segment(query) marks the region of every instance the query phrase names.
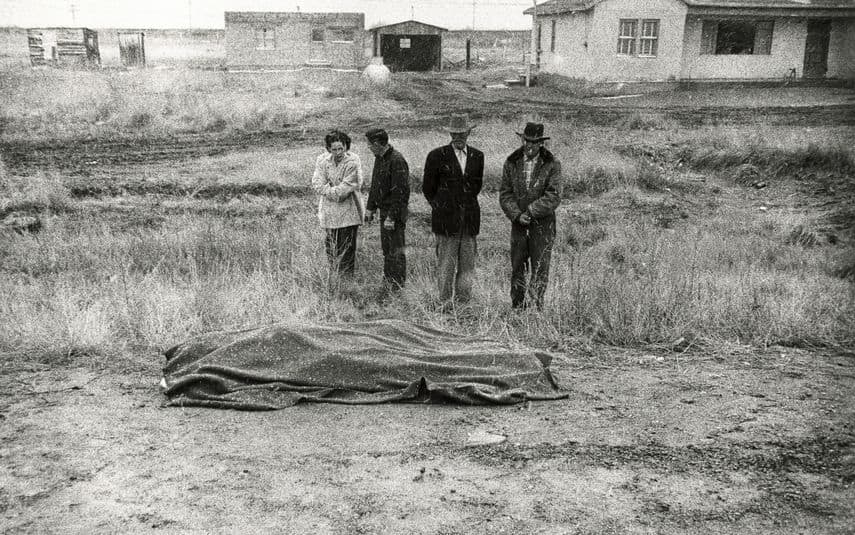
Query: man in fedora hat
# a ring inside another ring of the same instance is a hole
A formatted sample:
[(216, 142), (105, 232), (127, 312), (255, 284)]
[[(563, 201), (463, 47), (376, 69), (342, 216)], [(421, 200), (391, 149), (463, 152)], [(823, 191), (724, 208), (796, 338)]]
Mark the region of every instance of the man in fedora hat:
[[(511, 260), (512, 264), (511, 293), (512, 307), (517, 308), (525, 307), (532, 302), (540, 310), (543, 305), (543, 298), (547, 285), (552, 249), (556, 232), (556, 222), (555, 211), (561, 201), (561, 165), (551, 152), (545, 148), (544, 141), (550, 138), (543, 135), (544, 128), (543, 124), (528, 122), (522, 133), (516, 133), (522, 139), (522, 147), (510, 154), (504, 164), (499, 200), (502, 210), (511, 222)], [(532, 271), (530, 285), (526, 280), (528, 270)]]
[(437, 281), (440, 301), (446, 306), (456, 301), (466, 303), (471, 296), (477, 250), (476, 239), (480, 229), (480, 209), (477, 197), (482, 187), (483, 180), (484, 158), (483, 152), (468, 145), (468, 137), (474, 127), (465, 114), (453, 114), (444, 130), (450, 134), (450, 143), (434, 149), (427, 155), (424, 170), (422, 190), (432, 209), (431, 226), (436, 239), (437, 271)]

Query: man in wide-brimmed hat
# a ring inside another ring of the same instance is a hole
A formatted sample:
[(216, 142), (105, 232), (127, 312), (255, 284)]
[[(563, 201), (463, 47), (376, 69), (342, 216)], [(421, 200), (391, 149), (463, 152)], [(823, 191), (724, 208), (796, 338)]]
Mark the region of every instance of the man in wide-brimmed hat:
[[(532, 303), (540, 310), (543, 305), (543, 298), (547, 285), (552, 250), (556, 231), (556, 220), (555, 211), (561, 201), (561, 165), (551, 152), (545, 148), (544, 142), (551, 138), (544, 136), (544, 124), (528, 122), (522, 133), (517, 133), (523, 145), (509, 156), (504, 164), (499, 198), (502, 209), (511, 222), (511, 259), (512, 263), (511, 292), (512, 307), (520, 309)], [(529, 269), (531, 273), (530, 283), (526, 281)]]
[(436, 239), (437, 271), (437, 281), (440, 300), (445, 307), (455, 302), (465, 303), (470, 299), (474, 276), (477, 249), (476, 238), (480, 229), (480, 208), (477, 197), (481, 189), (483, 181), (484, 157), (483, 152), (468, 145), (468, 137), (474, 126), (464, 114), (453, 114), (444, 129), (451, 137), (450, 143), (432, 150), (427, 156), (424, 169), (422, 190), (432, 209), (431, 226)]

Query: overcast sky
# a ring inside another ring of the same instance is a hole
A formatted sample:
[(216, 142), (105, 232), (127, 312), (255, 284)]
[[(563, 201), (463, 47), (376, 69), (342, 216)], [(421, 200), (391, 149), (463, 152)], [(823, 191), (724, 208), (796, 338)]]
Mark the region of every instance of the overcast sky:
[(531, 25), (530, 17), (521, 14), (525, 9), (532, 6), (534, 0), (243, 0), (0, 0), (0, 26), (34, 27), (39, 26), (82, 26), (96, 28), (223, 28), (223, 11), (285, 11), (324, 12), (329, 11), (366, 13), (366, 28), (413, 19), (451, 29), (529, 29)]

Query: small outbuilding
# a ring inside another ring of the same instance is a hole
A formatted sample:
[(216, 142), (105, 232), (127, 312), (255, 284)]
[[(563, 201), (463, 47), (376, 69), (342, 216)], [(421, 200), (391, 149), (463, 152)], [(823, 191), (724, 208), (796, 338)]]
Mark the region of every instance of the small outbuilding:
[(447, 29), (413, 20), (377, 27), (369, 30), (372, 35), (373, 53), (374, 57), (382, 57), (385, 65), (392, 71), (419, 71), (442, 70), (442, 36)]
[(144, 32), (118, 31), (118, 39), (120, 54), (120, 59), (123, 66), (130, 67), (144, 67), (146, 62), (145, 55), (145, 36)]
[(54, 66), (81, 66), (85, 67), (100, 66), (100, 57), (97, 32), (87, 28), (32, 28), (27, 30), (28, 43), (30, 59), (33, 66), (49, 65)]

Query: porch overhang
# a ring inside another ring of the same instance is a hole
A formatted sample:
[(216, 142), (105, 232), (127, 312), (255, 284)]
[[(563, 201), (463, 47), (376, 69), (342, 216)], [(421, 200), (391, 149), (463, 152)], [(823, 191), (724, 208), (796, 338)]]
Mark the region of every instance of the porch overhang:
[(793, 8), (752, 8), (709, 6), (688, 6), (687, 16), (704, 17), (731, 18), (812, 18), (822, 19), (855, 18), (855, 7), (840, 9), (815, 9)]

